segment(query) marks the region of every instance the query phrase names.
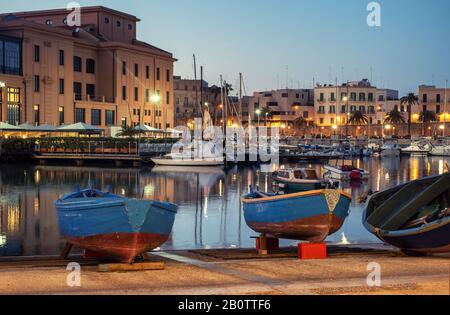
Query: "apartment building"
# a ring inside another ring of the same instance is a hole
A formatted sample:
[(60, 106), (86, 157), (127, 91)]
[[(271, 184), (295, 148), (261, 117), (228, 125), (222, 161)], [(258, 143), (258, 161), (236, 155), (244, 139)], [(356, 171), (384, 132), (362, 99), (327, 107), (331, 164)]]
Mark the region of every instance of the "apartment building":
[(398, 100), (398, 91), (390, 89), (379, 89), (371, 85), (367, 79), (362, 79), (364, 80), (345, 83), (341, 85), (317, 85), (314, 91), (315, 123), (320, 127), (337, 127), (346, 125), (351, 114), (356, 111), (362, 112), (367, 118), (371, 125), (382, 124), (389, 107), (389, 102)]
[[(254, 123), (266, 124), (267, 126), (278, 127), (288, 127), (294, 125), (295, 120), (301, 117), (308, 121), (313, 121), (314, 117), (314, 103), (313, 101), (314, 91), (309, 89), (281, 89), (277, 90), (256, 92), (251, 96), (246, 99), (244, 107)], [(265, 113), (269, 113), (266, 118)]]
[(449, 90), (446, 88), (439, 88), (433, 85), (419, 85), (417, 94), (419, 99), (419, 104), (412, 109), (413, 117), (413, 122), (418, 121), (420, 113), (426, 110), (436, 113), (438, 117), (440, 122), (450, 122), (450, 99)]
[(16, 125), (24, 123), (61, 125), (82, 122), (105, 128), (109, 126), (132, 125), (143, 123), (162, 129), (174, 127), (173, 72), (174, 59), (172, 54), (135, 38), (138, 17), (100, 6), (81, 8), (81, 25), (77, 27), (69, 27), (67, 21), (69, 11), (62, 9), (0, 14), (0, 121), (5, 121)]

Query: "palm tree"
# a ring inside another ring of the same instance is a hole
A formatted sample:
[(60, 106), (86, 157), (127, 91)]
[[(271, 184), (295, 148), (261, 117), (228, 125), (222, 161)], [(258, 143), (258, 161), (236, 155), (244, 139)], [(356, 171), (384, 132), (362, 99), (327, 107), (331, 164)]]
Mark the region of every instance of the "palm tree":
[(422, 136), (425, 136), (425, 127), (431, 122), (437, 121), (437, 117), (434, 111), (425, 110), (421, 112), (419, 116), (419, 121), (423, 122), (422, 123)]
[(410, 93), (406, 96), (401, 98), (401, 105), (407, 105), (408, 117), (408, 132), (409, 136), (411, 136), (412, 116), (412, 109), (414, 105), (418, 105), (418, 98), (414, 93)]
[(132, 138), (138, 134), (141, 133), (138, 129), (137, 131), (133, 126), (123, 126), (121, 131), (118, 134), (119, 137), (123, 137)]
[(362, 113), (362, 112), (358, 110), (359, 111), (354, 111), (348, 120), (348, 124), (355, 125), (363, 125), (368, 124), (368, 120), (367, 116)]
[(387, 113), (385, 119), (385, 123), (394, 124), (401, 124), (405, 123), (405, 120), (401, 112), (397, 109), (393, 109), (393, 110)]

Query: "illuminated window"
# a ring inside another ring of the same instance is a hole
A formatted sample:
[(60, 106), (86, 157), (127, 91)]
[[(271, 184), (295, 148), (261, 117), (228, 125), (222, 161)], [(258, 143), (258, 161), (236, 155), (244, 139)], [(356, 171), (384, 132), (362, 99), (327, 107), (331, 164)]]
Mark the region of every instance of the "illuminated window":
[(20, 95), (21, 91), (20, 88), (8, 88), (7, 90), (8, 94), (7, 98), (8, 102), (7, 107), (7, 115), (8, 123), (15, 125), (18, 125), (20, 122)]

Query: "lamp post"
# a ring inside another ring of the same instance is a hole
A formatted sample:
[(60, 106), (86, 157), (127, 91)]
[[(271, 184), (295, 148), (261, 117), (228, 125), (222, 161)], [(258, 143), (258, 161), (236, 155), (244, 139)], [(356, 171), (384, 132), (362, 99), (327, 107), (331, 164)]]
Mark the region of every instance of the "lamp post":
[(160, 100), (160, 95), (156, 93), (152, 95), (151, 100), (153, 104), (154, 108), (153, 113), (154, 111), (153, 120), (153, 127), (156, 128), (156, 118), (157, 106)]
[(261, 109), (258, 108), (255, 112), (258, 117), (258, 129), (260, 126), (260, 121)]
[(343, 97), (343, 100), (346, 104), (346, 121), (345, 119), (346, 128), (345, 130), (346, 138), (348, 138), (348, 126), (349, 112), (348, 93), (347, 95)]

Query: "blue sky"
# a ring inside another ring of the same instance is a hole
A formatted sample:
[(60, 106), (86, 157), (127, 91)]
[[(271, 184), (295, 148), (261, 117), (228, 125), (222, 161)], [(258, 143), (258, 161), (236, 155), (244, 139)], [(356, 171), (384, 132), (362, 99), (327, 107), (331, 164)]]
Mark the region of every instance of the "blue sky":
[[(142, 19), (138, 27), (138, 35), (140, 39), (172, 52), (179, 61), (175, 64), (175, 74), (193, 78), (193, 52), (197, 57), (197, 64), (205, 66), (205, 78), (212, 84), (218, 84), (220, 74), (233, 85), (237, 85), (239, 72), (243, 73), (247, 93), (257, 90), (285, 87), (287, 81), (290, 88), (311, 87), (314, 78), (316, 82), (333, 83), (337, 77), (339, 82), (370, 77), (376, 86), (399, 89), (401, 94), (416, 90), (418, 84), (433, 84), (443, 87), (446, 79), (450, 79), (450, 0), (380, 0), (382, 21), (381, 28), (371, 28), (366, 24), (368, 0), (127, 0), (109, 0), (87, 1), (79, 0), (80, 5), (102, 5), (133, 14)], [(5, 12), (65, 7), (69, 1), (51, 0), (41, 1), (15, 0), (2, 3), (1, 10)]]

